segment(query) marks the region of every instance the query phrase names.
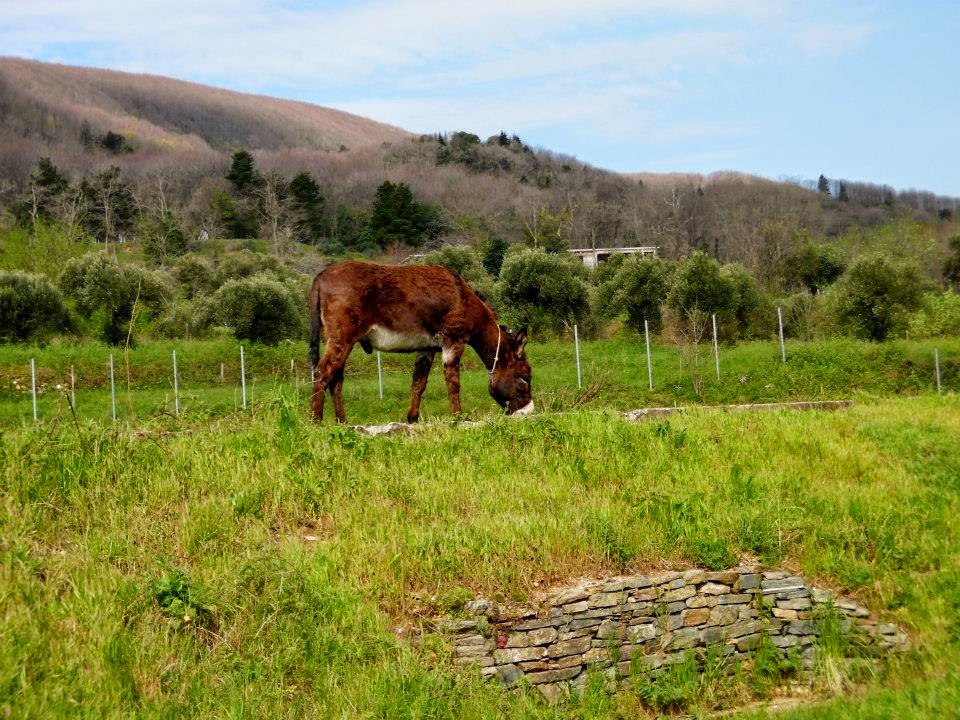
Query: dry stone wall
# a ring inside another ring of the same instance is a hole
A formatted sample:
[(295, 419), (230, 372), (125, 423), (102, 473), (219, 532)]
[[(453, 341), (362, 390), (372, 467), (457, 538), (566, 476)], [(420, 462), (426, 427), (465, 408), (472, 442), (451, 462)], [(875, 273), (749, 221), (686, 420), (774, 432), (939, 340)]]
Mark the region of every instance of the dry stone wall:
[(751, 656), (765, 637), (783, 654), (797, 652), (805, 667), (812, 668), (824, 610), (835, 608), (843, 632), (856, 632), (879, 652), (907, 648), (908, 638), (897, 626), (877, 622), (866, 608), (826, 590), (809, 586), (802, 577), (780, 570), (742, 567), (720, 572), (693, 570), (583, 582), (553, 593), (537, 607), (503, 608), (488, 600), (473, 600), (465, 606), (470, 618), (437, 621), (436, 628), (449, 634), (457, 667), (477, 666), (485, 676), (496, 677), (509, 687), (523, 680), (540, 688), (548, 697), (556, 695), (567, 682), (575, 687), (585, 682), (590, 668), (602, 670), (612, 678), (629, 678), (632, 661), (656, 675), (698, 648), (717, 647), (730, 661)]

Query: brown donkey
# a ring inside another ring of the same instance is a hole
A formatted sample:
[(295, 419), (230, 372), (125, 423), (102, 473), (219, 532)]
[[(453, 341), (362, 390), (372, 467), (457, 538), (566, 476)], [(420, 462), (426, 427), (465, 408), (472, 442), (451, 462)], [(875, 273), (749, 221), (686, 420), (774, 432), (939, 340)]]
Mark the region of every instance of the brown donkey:
[[(530, 414), (534, 408), (531, 396), (531, 369), (525, 356), (526, 332), (521, 330), (514, 335), (498, 323), (495, 314), (483, 299), (459, 276), (440, 266), (395, 266), (349, 261), (327, 267), (314, 278), (309, 297), (311, 317), (310, 359), (314, 377), (312, 408), (314, 420), (323, 420), (324, 392), (329, 389), (338, 422), (346, 421), (342, 393), (345, 363), (356, 342), (369, 354), (373, 350), (416, 353), (407, 422), (418, 422), (420, 405), (435, 354), (441, 350), (445, 381), (452, 413), (460, 412), (460, 361), (466, 345), (472, 346), (488, 370), (490, 395), (509, 413)], [(321, 329), (327, 344), (322, 358), (318, 355)]]

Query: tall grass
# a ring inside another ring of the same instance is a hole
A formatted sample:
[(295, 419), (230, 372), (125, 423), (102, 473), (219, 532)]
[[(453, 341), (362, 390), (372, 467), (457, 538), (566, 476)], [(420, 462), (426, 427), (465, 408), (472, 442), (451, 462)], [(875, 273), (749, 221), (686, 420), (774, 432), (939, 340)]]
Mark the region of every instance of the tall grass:
[[(845, 339), (789, 344), (787, 364), (782, 363), (776, 343), (756, 342), (721, 348), (721, 379), (716, 380), (708, 347), (703, 347), (696, 379), (689, 365), (689, 355), (665, 344), (653, 347), (654, 392), (648, 390), (646, 361), (642, 341), (625, 338), (582, 343), (583, 387), (577, 388), (573, 341), (559, 340), (532, 344), (528, 350), (533, 368), (534, 398), (540, 410), (627, 409), (655, 405), (733, 403), (846, 397), (862, 395), (912, 395), (935, 390), (933, 348), (940, 348), (943, 390), (960, 392), (960, 340), (900, 341), (878, 344)], [(235, 340), (217, 340), (185, 342), (153, 342), (129, 349), (112, 349), (102, 344), (57, 342), (46, 347), (0, 346), (0, 425), (18, 425), (31, 419), (29, 358), (37, 358), (41, 417), (69, 416), (65, 395), (73, 365), (77, 380), (77, 406), (80, 417), (110, 420), (108, 357), (114, 351), (120, 416), (136, 423), (173, 412), (172, 351), (177, 349), (182, 409), (196, 417), (224, 416), (241, 407), (239, 349)], [(344, 391), (349, 421), (366, 423), (405, 419), (413, 360), (407, 355), (383, 355), (385, 400), (378, 400), (376, 360), (357, 349), (349, 360)], [(245, 346), (248, 390), (254, 403), (270, 395), (273, 387), (296, 387), (306, 395), (310, 373), (303, 343), (286, 342), (274, 347), (257, 345)], [(486, 374), (472, 350), (467, 352), (463, 378), (463, 408), (467, 418), (491, 417), (498, 410), (486, 391)], [(448, 407), (442, 373), (435, 369), (424, 400), (423, 418), (447, 417)]]
[[(452, 673), (442, 642), (430, 636), (421, 647), (409, 643), (404, 629), (475, 594), (503, 600), (528, 600), (548, 585), (580, 576), (695, 564), (713, 567), (754, 558), (800, 571), (816, 582), (847, 591), (911, 632), (917, 652), (882, 664), (856, 707), (910, 711), (910, 696), (947, 711), (938, 691), (957, 675), (960, 571), (960, 417), (954, 396), (867, 401), (844, 413), (692, 414), (633, 425), (609, 412), (586, 410), (517, 421), (496, 416), (472, 428), (444, 418), (412, 436), (368, 438), (348, 428), (308, 423), (297, 394), (287, 387), (269, 392), (254, 415), (170, 418), (140, 431), (85, 421), (29, 425), (0, 435), (0, 711), (16, 717), (84, 716), (113, 717), (611, 717), (646, 712), (643, 697), (632, 691), (607, 700), (593, 692), (551, 708), (534, 692), (508, 693), (474, 675)], [(819, 709), (814, 717), (846, 717), (846, 701)]]

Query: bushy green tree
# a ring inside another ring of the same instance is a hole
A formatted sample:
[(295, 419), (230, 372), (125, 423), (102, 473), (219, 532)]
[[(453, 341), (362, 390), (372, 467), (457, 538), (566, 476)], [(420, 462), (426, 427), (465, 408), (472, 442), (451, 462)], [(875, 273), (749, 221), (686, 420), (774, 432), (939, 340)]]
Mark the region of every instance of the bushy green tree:
[(60, 292), (45, 276), (25, 273), (17, 271), (0, 271), (0, 342), (20, 342), (32, 340), (42, 340), (49, 336), (65, 330), (69, 327), (69, 318)]
[(958, 291), (960, 291), (960, 234), (951, 238), (948, 242), (951, 253), (947, 258), (943, 266), (943, 274), (946, 281)]
[(463, 277), (473, 289), (477, 291), (486, 299), (492, 299), (495, 292), (494, 282), (482, 265), (479, 253), (470, 246), (462, 245), (455, 246), (448, 245), (424, 255), (421, 261), (424, 264), (440, 265)]
[(612, 274), (605, 266), (610, 265), (610, 261), (603, 263), (594, 272), (608, 277), (597, 284), (594, 297), (597, 313), (600, 317), (613, 318), (625, 312), (628, 325), (639, 332), (644, 332), (644, 321), (647, 320), (651, 330), (658, 331), (661, 326), (661, 306), (667, 294), (671, 269), (670, 263), (658, 257), (634, 255), (630, 256), (619, 255), (611, 268), (616, 268)]
[(200, 255), (192, 254), (186, 254), (179, 258), (171, 269), (175, 278), (179, 283), (185, 296), (189, 299), (205, 295), (216, 289), (214, 269), (210, 261)]
[(88, 210), (84, 216), (85, 231), (102, 242), (112, 242), (117, 241), (130, 234), (136, 225), (137, 209), (133, 193), (121, 176), (120, 167), (112, 166), (96, 174), (91, 182), (85, 179), (81, 182), (81, 192), (85, 200)]
[(258, 236), (259, 230), (259, 225), (256, 213), (249, 206), (249, 200), (239, 203), (227, 194), (222, 192), (215, 192), (212, 201), (212, 209), (226, 236), (232, 238), (254, 238)]
[(186, 238), (179, 218), (170, 211), (148, 215), (141, 218), (138, 229), (138, 234), (141, 240), (144, 254), (150, 262), (156, 265), (162, 264), (170, 259), (184, 254), (187, 249)]
[(65, 296), (73, 300), (77, 311), (87, 319), (99, 325), (101, 339), (112, 344), (121, 344), (130, 334), (129, 326), (135, 305), (151, 312), (158, 310), (172, 295), (168, 279), (163, 275), (135, 265), (121, 266), (115, 257), (102, 252), (92, 252), (82, 257), (68, 261), (58, 282)]
[(754, 337), (766, 337), (775, 329), (774, 316), (775, 312), (768, 297), (762, 290), (753, 274), (739, 263), (731, 263), (721, 267), (721, 276), (731, 285), (734, 296), (730, 307), (724, 314), (727, 321), (723, 323), (727, 338)]
[(226, 255), (220, 262), (213, 275), (213, 286), (218, 288), (230, 280), (248, 278), (255, 275), (270, 274), (279, 280), (290, 275), (277, 258), (266, 254), (242, 250)]
[(525, 241), (529, 246), (542, 249), (548, 252), (557, 253), (564, 252), (569, 249), (567, 234), (572, 218), (572, 208), (566, 207), (555, 213), (546, 207), (540, 207), (534, 213), (532, 220), (528, 220), (521, 215), (520, 219)]
[(694, 312), (712, 313), (736, 310), (737, 296), (736, 289), (730, 279), (724, 275), (718, 262), (696, 250), (678, 264), (672, 275), (671, 285), (667, 299), (668, 305), (682, 317), (687, 318)]
[(589, 313), (589, 295), (585, 269), (580, 261), (567, 254), (548, 253), (542, 249), (523, 248), (508, 252), (503, 263), (498, 284), (498, 292), (502, 314), (509, 322), (534, 328), (559, 331), (585, 319)]
[(301, 337), (306, 327), (305, 319), (306, 299), (304, 290), (291, 283), (285, 283), (269, 275), (260, 275), (252, 277), (228, 280), (207, 301), (207, 312), (214, 323), (231, 327), (236, 338), (269, 344), (275, 344), (284, 339)]
[(924, 297), (920, 309), (911, 316), (908, 322), (908, 328), (909, 336), (915, 338), (938, 337), (960, 337), (960, 294), (952, 291), (941, 293), (927, 293)]
[(871, 254), (862, 257), (853, 262), (839, 282), (836, 309), (839, 321), (859, 335), (877, 341), (883, 341), (905, 320), (908, 312), (920, 306), (923, 289), (923, 282), (916, 264), (897, 263), (880, 254)]
[(13, 210), (15, 217), (22, 226), (32, 228), (35, 234), (38, 223), (53, 220), (56, 214), (56, 208), (58, 201), (69, 188), (69, 181), (59, 170), (49, 157), (41, 157), (36, 168), (31, 174), (27, 190), (21, 201), (13, 206)]
[(209, 333), (212, 317), (207, 306), (208, 300), (205, 296), (194, 299), (178, 298), (169, 303), (157, 317), (154, 322), (154, 332), (161, 337), (175, 339), (200, 339), (206, 337)]
[(396, 243), (417, 247), (440, 236), (445, 228), (440, 211), (433, 206), (415, 201), (409, 187), (403, 182), (394, 183), (385, 180), (377, 189), (369, 224), (373, 238), (381, 248)]
[(835, 281), (843, 274), (845, 264), (836, 247), (814, 242), (807, 237), (798, 249), (784, 260), (783, 274), (789, 289), (805, 288), (812, 294), (816, 294)]
[(362, 210), (338, 203), (334, 215), (334, 225), (332, 229), (333, 240), (345, 249), (359, 250), (363, 252), (372, 251), (378, 247), (369, 226), (369, 215)]
[(499, 276), (503, 261), (506, 253), (510, 246), (509, 243), (498, 235), (494, 235), (489, 237), (482, 241), (480, 248), (482, 259), (482, 263), (487, 272), (491, 277), (496, 278)]

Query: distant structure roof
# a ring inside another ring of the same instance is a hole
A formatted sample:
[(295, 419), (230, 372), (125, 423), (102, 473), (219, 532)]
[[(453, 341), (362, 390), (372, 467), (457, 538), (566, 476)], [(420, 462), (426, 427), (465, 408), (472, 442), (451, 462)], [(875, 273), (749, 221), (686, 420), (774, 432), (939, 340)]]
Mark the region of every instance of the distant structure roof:
[(570, 249), (569, 252), (580, 257), (584, 265), (591, 268), (596, 267), (599, 263), (607, 261), (612, 255), (619, 254), (628, 254), (657, 255), (659, 246), (637, 246), (633, 247), (601, 248), (592, 248)]

